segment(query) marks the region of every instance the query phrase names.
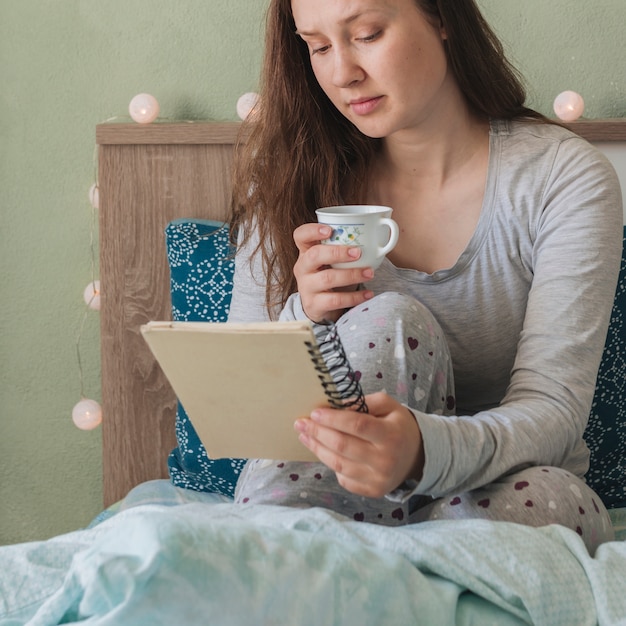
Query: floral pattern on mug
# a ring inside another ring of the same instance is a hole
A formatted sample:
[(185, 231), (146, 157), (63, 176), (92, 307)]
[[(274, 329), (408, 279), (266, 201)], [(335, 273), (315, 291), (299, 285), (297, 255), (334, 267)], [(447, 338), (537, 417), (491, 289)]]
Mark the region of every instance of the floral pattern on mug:
[(329, 238), (325, 242), (338, 245), (363, 245), (359, 239), (363, 234), (362, 225), (345, 225), (339, 226), (333, 226), (333, 230)]

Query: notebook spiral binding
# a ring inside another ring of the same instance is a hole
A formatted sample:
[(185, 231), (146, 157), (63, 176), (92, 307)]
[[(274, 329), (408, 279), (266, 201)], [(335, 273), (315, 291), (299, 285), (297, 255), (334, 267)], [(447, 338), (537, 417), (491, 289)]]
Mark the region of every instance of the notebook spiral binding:
[(355, 410), (355, 411), (367, 413), (368, 409), (361, 386), (349, 362), (334, 323), (329, 322), (322, 324), (313, 324), (313, 330), (317, 343), (316, 347), (307, 341), (308, 350), (330, 403), (334, 408)]

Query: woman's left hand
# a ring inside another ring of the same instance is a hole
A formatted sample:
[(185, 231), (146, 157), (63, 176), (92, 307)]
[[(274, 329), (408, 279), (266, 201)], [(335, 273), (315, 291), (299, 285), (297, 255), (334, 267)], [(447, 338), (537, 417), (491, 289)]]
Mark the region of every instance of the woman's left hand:
[(421, 479), (424, 463), (424, 453), (421, 433), (415, 418), (407, 408), (383, 392), (366, 396), (369, 413), (365, 413), (327, 408), (315, 409), (310, 417), (297, 420), (294, 427), (300, 434), (300, 441), (314, 453), (321, 461), (336, 473), (338, 481), (345, 489), (355, 494), (373, 498), (379, 498), (392, 491), (407, 479)]

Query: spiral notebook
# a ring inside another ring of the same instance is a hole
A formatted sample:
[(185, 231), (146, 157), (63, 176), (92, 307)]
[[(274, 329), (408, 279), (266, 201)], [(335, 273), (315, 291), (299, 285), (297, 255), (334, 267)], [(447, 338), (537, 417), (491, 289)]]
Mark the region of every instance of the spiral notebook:
[(361, 388), (350, 366), (333, 324), (315, 325), (308, 322), (267, 322), (250, 324), (195, 322), (162, 322), (154, 321), (141, 327), (142, 334), (190, 419), (210, 458), (261, 458), (300, 461), (316, 460), (313, 454), (300, 443), (293, 426), (296, 418), (309, 416), (314, 408), (327, 405), (361, 411), (367, 411)]

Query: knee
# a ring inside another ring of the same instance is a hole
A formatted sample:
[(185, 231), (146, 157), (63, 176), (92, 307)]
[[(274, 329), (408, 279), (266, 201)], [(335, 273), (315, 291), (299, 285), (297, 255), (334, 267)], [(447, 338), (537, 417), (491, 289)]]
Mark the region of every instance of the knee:
[(413, 338), (439, 352), (438, 343), (447, 351), (447, 342), (443, 331), (438, 321), (426, 306), (411, 296), (395, 292), (385, 292), (374, 297), (368, 304), (374, 302), (376, 321), (381, 324), (384, 319), (388, 320), (388, 328), (393, 328), (398, 339), (404, 337), (405, 343)]
[(363, 341), (363, 336), (375, 341), (393, 352), (398, 344), (404, 345), (407, 341), (412, 349), (417, 342), (421, 345), (428, 346), (431, 351), (444, 354), (448, 351), (445, 335), (438, 322), (428, 308), (413, 297), (395, 292), (383, 292), (361, 305), (353, 308), (343, 315), (337, 324), (340, 337), (349, 344), (354, 340)]
[(375, 362), (392, 371), (409, 368), (413, 372), (418, 372), (421, 381), (426, 368), (432, 374), (435, 369), (446, 371), (451, 370), (451, 360), (445, 336), (438, 322), (428, 308), (414, 298), (397, 292), (386, 292), (378, 295), (365, 303), (350, 310), (340, 319), (337, 325), (339, 334), (351, 359), (362, 358), (364, 362), (359, 361), (358, 365)]
[(372, 318), (380, 324), (384, 320), (391, 320), (395, 323), (402, 322), (408, 325), (417, 327), (421, 325), (425, 328), (440, 330), (439, 324), (428, 308), (419, 301), (411, 296), (397, 292), (384, 292), (376, 296), (359, 307), (356, 312), (366, 312), (372, 314)]

